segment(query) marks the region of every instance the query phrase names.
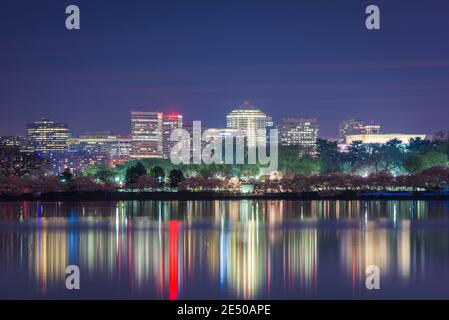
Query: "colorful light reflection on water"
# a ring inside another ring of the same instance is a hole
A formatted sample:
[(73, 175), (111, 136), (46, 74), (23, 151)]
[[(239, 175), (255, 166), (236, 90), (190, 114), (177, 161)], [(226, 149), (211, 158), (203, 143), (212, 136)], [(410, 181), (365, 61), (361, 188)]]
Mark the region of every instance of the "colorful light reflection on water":
[[(326, 298), (449, 298), (449, 215), (449, 202), (403, 201), (245, 201), (149, 201), (69, 203), (10, 202), (0, 204), (0, 298), (115, 298), (160, 299), (303, 299)], [(81, 272), (81, 291), (67, 291), (65, 287), (65, 267), (71, 264), (79, 265)], [(365, 289), (365, 267), (374, 264), (380, 267), (381, 273), (381, 290), (374, 292)]]

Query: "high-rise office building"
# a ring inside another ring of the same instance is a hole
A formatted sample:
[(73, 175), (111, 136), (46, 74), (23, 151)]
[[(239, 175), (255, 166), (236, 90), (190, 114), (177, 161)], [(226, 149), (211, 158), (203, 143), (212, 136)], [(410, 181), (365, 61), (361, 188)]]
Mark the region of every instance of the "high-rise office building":
[(367, 124), (363, 121), (358, 120), (354, 119), (352, 119), (341, 122), (339, 128), (339, 144), (346, 144), (346, 137), (349, 135), (377, 134), (380, 134), (380, 125), (371, 122)]
[(170, 113), (163, 116), (162, 129), (163, 158), (169, 159), (171, 150), (177, 142), (170, 141), (171, 133), (172, 135), (173, 130), (177, 129), (181, 129), (183, 126), (183, 115), (176, 113)]
[(67, 124), (57, 123), (48, 119), (42, 119), (42, 120), (27, 124), (27, 151), (47, 153), (56, 153), (65, 152), (68, 147), (69, 132)]
[(162, 126), (163, 114), (160, 112), (149, 112), (131, 111), (131, 125), (132, 149), (131, 158), (137, 159), (154, 158), (162, 158)]
[(301, 147), (303, 153), (312, 155), (316, 153), (316, 145), (318, 137), (319, 128), (316, 119), (287, 118), (285, 118), (280, 128), (280, 139), (281, 145), (288, 146), (296, 146)]
[(239, 129), (246, 135), (247, 139), (247, 145), (254, 147), (257, 145), (258, 135), (258, 130), (263, 129), (265, 138), (266, 134), (265, 132), (267, 123), (267, 117), (265, 113), (258, 109), (253, 107), (249, 102), (244, 102), (243, 105), (231, 111), (227, 116), (227, 128), (235, 129)]

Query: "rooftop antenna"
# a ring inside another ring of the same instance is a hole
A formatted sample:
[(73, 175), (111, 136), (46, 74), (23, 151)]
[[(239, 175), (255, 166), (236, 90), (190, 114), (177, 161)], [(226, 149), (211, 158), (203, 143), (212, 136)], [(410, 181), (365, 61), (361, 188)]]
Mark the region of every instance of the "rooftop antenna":
[(246, 108), (251, 108), (252, 106), (251, 102), (248, 100), (244, 101), (243, 102), (243, 106)]

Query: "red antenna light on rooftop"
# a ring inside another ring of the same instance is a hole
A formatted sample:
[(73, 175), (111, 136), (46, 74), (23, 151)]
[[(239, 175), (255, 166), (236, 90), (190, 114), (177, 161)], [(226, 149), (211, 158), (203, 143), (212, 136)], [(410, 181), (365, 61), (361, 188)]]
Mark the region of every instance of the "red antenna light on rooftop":
[(179, 115), (179, 113), (169, 113), (168, 116), (169, 119), (172, 120), (178, 119)]

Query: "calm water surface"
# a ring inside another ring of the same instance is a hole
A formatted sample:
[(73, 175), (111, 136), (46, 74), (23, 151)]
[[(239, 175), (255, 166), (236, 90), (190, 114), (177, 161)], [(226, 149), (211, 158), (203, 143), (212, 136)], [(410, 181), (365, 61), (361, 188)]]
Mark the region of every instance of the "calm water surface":
[[(449, 201), (240, 201), (139, 201), (74, 203), (8, 202), (0, 203), (0, 298), (83, 299), (87, 298), (164, 299), (312, 299), (335, 298), (347, 299), (362, 298), (449, 298)], [(81, 289), (76, 291), (65, 290), (65, 268), (69, 265), (78, 265), (81, 273)], [(365, 288), (366, 268), (370, 265), (378, 265), (381, 273), (380, 290), (370, 292)]]

